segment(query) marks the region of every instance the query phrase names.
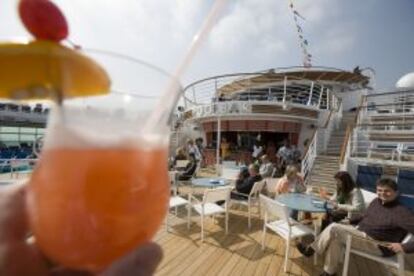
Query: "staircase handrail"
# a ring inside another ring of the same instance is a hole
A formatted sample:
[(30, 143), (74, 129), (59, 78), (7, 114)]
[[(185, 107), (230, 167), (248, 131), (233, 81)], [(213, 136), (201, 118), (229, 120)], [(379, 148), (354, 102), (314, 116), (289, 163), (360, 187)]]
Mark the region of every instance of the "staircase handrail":
[(340, 166), (342, 166), (344, 163), (347, 151), (350, 143), (350, 139), (352, 132), (353, 128), (353, 124), (349, 124), (347, 127), (343, 143), (342, 143), (339, 161)]
[(326, 151), (328, 144), (328, 142), (335, 127), (336, 129), (338, 125), (338, 124), (342, 117), (342, 101), (339, 101), (339, 105), (337, 109), (333, 110), (331, 110), (327, 119), (325, 122), (324, 126), (321, 128), (323, 132), (320, 133), (320, 135), (323, 135), (322, 143), (323, 145), (323, 150)]
[(305, 180), (305, 185), (307, 182), (307, 177), (309, 173), (313, 166), (317, 153), (317, 131), (316, 129), (312, 137), (311, 141), (306, 149), (304, 156), (301, 163), (301, 173)]
[(366, 102), (366, 96), (361, 96), (360, 102), (356, 111), (355, 117), (353, 121), (353, 126), (359, 125), (358, 124), (360, 118), (360, 114), (363, 109), (364, 106), (364, 102)]
[(311, 144), (312, 142), (315, 138), (317, 130), (315, 129), (312, 135), (310, 143), (307, 145), (302, 156), (302, 160), (305, 159), (308, 152)]
[(363, 107), (366, 100), (366, 96), (361, 96), (360, 102), (356, 111), (356, 113), (354, 119), (351, 123), (347, 125), (346, 133), (341, 147), (339, 163), (341, 167), (344, 166), (344, 163), (347, 158), (346, 158), (350, 151), (347, 147), (350, 147), (350, 138), (352, 137), (351, 133), (352, 135), (353, 130), (358, 123), (360, 115), (360, 113)]

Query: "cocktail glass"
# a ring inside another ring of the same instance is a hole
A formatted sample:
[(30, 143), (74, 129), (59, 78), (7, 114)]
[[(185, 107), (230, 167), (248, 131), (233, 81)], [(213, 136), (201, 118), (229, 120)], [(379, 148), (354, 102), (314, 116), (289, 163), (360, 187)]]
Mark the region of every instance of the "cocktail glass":
[[(93, 271), (99, 271), (124, 254), (152, 238), (163, 220), (167, 210), (169, 195), (169, 188), (167, 170), (167, 152), (169, 137), (168, 119), (154, 126), (144, 126), (167, 83), (171, 80), (169, 75), (157, 68), (133, 59), (111, 53), (105, 55), (97, 51), (87, 52), (106, 69), (111, 77), (113, 90), (109, 95), (74, 99), (66, 99), (52, 107), (40, 159), (32, 176), (28, 190), (28, 208), (31, 227), (37, 243), (43, 252), (55, 262), (68, 267)], [(160, 117), (166, 118), (170, 116), (172, 110), (164, 110)]]

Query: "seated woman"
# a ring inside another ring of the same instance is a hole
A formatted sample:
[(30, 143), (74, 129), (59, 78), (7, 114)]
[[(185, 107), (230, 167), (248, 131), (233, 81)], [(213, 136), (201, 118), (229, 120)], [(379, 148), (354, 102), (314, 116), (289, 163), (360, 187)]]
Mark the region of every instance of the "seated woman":
[[(285, 172), (285, 176), (281, 178), (278, 182), (276, 186), (276, 193), (278, 194), (289, 193), (304, 193), (306, 190), (302, 176), (299, 173), (298, 168), (294, 165), (288, 165)], [(298, 211), (296, 210), (290, 210), (290, 215), (293, 219), (297, 219), (298, 217)]]
[(324, 199), (328, 200), (333, 207), (333, 209), (328, 211), (327, 215), (322, 219), (322, 230), (332, 222), (338, 222), (344, 219), (348, 216), (353, 216), (362, 213), (365, 209), (365, 205), (362, 193), (360, 189), (356, 185), (349, 173), (344, 171), (340, 171), (335, 174), (334, 178), (336, 181), (336, 191), (332, 197), (328, 195), (325, 189), (321, 188), (320, 191), (320, 196)]
[(278, 182), (276, 186), (276, 193), (278, 194), (289, 193), (302, 193), (306, 191), (306, 189), (302, 176), (300, 175), (297, 167), (293, 165), (290, 165), (286, 167), (285, 176), (281, 178)]
[(260, 176), (259, 172), (259, 168), (260, 167), (255, 164), (251, 164), (248, 169), (248, 173), (246, 173), (246, 170), (242, 170), (239, 175), (238, 180), (237, 178), (236, 183), (235, 190), (231, 192), (231, 198), (236, 199), (247, 199), (248, 195), (249, 195), (256, 181), (257, 182), (262, 180), (261, 174)]
[(184, 181), (189, 180), (192, 178), (197, 168), (197, 162), (194, 153), (190, 153), (189, 156), (190, 158), (189, 162), (185, 168), (184, 171), (178, 174), (178, 180)]

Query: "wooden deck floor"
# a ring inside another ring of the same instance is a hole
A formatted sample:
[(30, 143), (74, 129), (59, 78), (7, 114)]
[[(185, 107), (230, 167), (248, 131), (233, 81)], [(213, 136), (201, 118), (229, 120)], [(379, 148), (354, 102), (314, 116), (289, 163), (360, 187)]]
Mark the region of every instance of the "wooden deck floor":
[[(253, 221), (251, 230), (248, 230), (246, 212), (242, 209), (232, 209), (229, 221), (229, 234), (225, 236), (224, 227), (224, 219), (218, 216), (215, 220), (208, 218), (205, 222), (206, 230), (204, 243), (201, 242), (200, 233), (200, 222), (199, 217), (193, 217), (191, 230), (187, 230), (186, 223), (186, 209), (182, 208), (177, 216), (170, 214), (170, 229), (168, 233), (165, 228), (161, 229), (154, 240), (161, 245), (164, 251), (164, 258), (155, 275), (304, 275), (318, 275), (322, 272), (323, 257), (319, 255), (317, 267), (313, 265), (313, 258), (307, 258), (300, 255), (292, 244), (291, 249), (291, 256), (288, 267), (288, 273), (283, 273), (283, 265), (285, 245), (283, 240), (273, 233), (267, 233), (266, 247), (263, 252), (260, 245), (263, 221), (256, 216)], [(349, 276), (388, 275), (392, 270), (372, 261), (355, 256), (351, 256)], [(411, 255), (407, 260), (407, 275), (414, 275), (414, 263)]]

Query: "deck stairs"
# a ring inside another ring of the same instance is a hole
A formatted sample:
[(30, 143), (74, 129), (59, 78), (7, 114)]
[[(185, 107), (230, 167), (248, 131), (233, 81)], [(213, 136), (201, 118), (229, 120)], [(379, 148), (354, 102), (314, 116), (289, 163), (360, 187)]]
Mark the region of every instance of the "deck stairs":
[(312, 188), (313, 192), (317, 193), (320, 187), (324, 187), (327, 191), (332, 193), (336, 190), (334, 177), (335, 173), (339, 170), (340, 166), (339, 161), (341, 148), (344, 140), (347, 127), (348, 124), (352, 123), (355, 117), (355, 112), (344, 112), (342, 119), (339, 124), (337, 128), (333, 130), (328, 144), (326, 152), (323, 154), (318, 154), (315, 159), (309, 178), (308, 183)]
[(343, 112), (342, 120), (339, 123), (338, 127), (332, 131), (327, 148), (326, 153), (324, 154), (331, 156), (339, 156), (346, 132), (347, 126), (353, 122), (355, 118), (355, 112)]

